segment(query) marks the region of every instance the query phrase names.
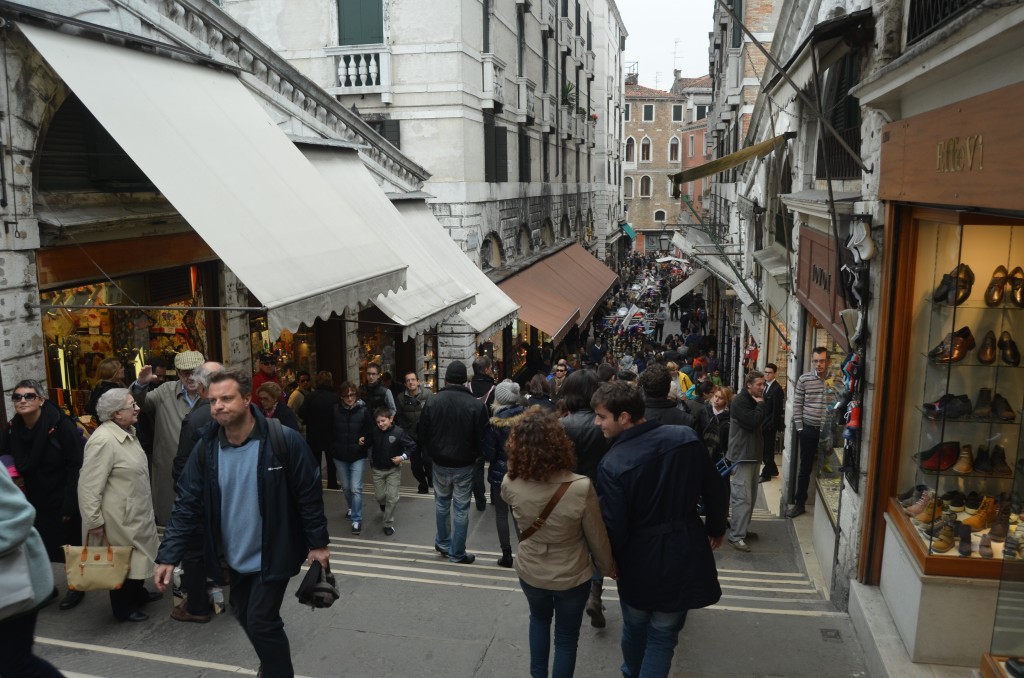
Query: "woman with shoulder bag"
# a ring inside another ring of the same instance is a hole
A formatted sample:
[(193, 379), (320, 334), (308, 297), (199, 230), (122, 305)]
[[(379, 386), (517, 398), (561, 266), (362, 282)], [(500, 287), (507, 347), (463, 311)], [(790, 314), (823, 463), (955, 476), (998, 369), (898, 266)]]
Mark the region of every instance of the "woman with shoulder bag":
[[(83, 456), (84, 440), (74, 422), (47, 398), (47, 392), (37, 380), (22, 380), (15, 385), (11, 398), (15, 414), (4, 431), (3, 449), (13, 457), (16, 469), (22, 480), (26, 497), (35, 510), (35, 527), (43, 541), (50, 562), (64, 564), (63, 545), (80, 539), (81, 523), (77, 495), (78, 478)], [(68, 610), (79, 604), (84, 596), (82, 592), (69, 590), (60, 604), (60, 610)]]
[[(519, 421), (526, 408), (523, 404), (518, 384), (508, 379), (495, 386), (494, 413), (484, 434), (483, 445), (483, 457), (489, 464), (487, 478), (491, 488), (491, 497), (495, 510), (496, 524), (502, 555), (496, 563), (502, 567), (511, 568), (513, 564), (509, 525), (508, 506), (501, 496), (501, 486), (507, 470), (507, 460), (505, 445), (512, 427)], [(544, 378), (540, 375), (536, 375), (533, 379)]]
[(101, 424), (89, 438), (79, 479), (79, 502), (85, 533), (82, 538), (87, 545), (91, 537), (111, 546), (129, 546), (133, 548), (128, 576), (120, 589), (109, 591), (113, 615), (120, 621), (142, 622), (149, 618), (141, 609), (143, 605), (161, 598), (163, 594), (146, 591), (144, 581), (155, 573), (154, 561), (159, 545), (156, 529), (147, 458), (135, 434), (135, 426), (140, 409), (130, 391), (118, 388), (104, 393), (97, 402), (97, 415)]
[(585, 606), (590, 595), (593, 565), (591, 555), (602, 574), (615, 578), (615, 567), (597, 496), (589, 478), (571, 472), (577, 466), (572, 442), (553, 413), (530, 408), (512, 428), (506, 447), (508, 471), (501, 488), (501, 495), (511, 508), (521, 532), (515, 567), (530, 608), (530, 675), (534, 678), (547, 677), (551, 642), (551, 620), (555, 621), (554, 641), (555, 649), (551, 676), (562, 678), (574, 675), (579, 634)]
[[(25, 599), (10, 608), (0, 604), (3, 616), (0, 620), (0, 678), (21, 678), (25, 676), (37, 676), (41, 678), (55, 678), (63, 675), (49, 663), (33, 654), (34, 633), (39, 610), (57, 595), (46, 549), (38, 532), (33, 526), (36, 511), (8, 474), (6, 467), (0, 466), (0, 579), (6, 583), (9, 577), (18, 577), (23, 583), (10, 587), (26, 593)], [(6, 599), (11, 590), (0, 591), (0, 599)], [(12, 571), (20, 567), (18, 574)]]

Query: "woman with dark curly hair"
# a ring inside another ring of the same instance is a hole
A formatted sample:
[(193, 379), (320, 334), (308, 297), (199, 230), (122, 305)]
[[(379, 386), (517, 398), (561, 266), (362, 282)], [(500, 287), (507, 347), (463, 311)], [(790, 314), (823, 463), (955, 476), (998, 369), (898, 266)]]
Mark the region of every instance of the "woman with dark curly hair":
[(528, 410), (512, 428), (505, 448), (508, 458), (508, 471), (501, 488), (501, 496), (508, 503), (521, 532), (515, 567), (530, 608), (530, 675), (535, 678), (548, 676), (552, 616), (555, 621), (554, 640), (555, 650), (551, 675), (557, 678), (574, 675), (578, 639), (585, 607), (591, 590), (592, 555), (602, 575), (615, 577), (615, 567), (596, 494), (589, 478), (571, 472), (577, 466), (572, 442), (553, 413), (534, 406)]

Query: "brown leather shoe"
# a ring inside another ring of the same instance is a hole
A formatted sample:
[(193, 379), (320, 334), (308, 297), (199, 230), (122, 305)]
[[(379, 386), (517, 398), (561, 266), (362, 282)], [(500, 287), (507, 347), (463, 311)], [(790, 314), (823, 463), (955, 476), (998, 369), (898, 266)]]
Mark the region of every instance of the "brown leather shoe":
[(1000, 351), (1003, 362), (1009, 365), (1017, 366), (1020, 362), (1020, 353), (1016, 344), (1012, 337), (1008, 331), (1003, 331), (997, 344)]
[(990, 282), (986, 289), (984, 297), (987, 305), (991, 307), (998, 306), (1002, 301), (1009, 275), (1008, 271), (1003, 265), (999, 265), (994, 271)]
[(989, 330), (984, 337), (979, 348), (977, 357), (979, 362), (986, 365), (990, 365), (995, 362), (997, 355), (997, 341), (994, 331)]
[(965, 326), (955, 332), (948, 334), (941, 343), (930, 351), (928, 355), (935, 363), (942, 364), (959, 362), (965, 358), (970, 350), (974, 349), (976, 344), (975, 339), (969, 327)]
[(929, 503), (924, 510), (913, 519), (923, 525), (932, 523), (942, 517), (944, 504), (941, 498), (934, 497)]
[(968, 517), (963, 520), (962, 524), (968, 526), (972, 532), (978, 532), (991, 526), (994, 522), (996, 509), (994, 497), (989, 496), (985, 496), (982, 500), (981, 504), (977, 513)]
[(940, 533), (932, 543), (931, 548), (932, 553), (945, 553), (952, 549), (955, 544), (955, 533), (952, 525), (948, 522), (943, 524)]
[(171, 608), (170, 617), (175, 620), (183, 622), (208, 623), (211, 619), (211, 615), (194, 615), (188, 612), (185, 605), (184, 604)]
[(952, 468), (953, 471), (960, 474), (969, 474), (973, 469), (973, 457), (971, 445), (963, 445), (958, 460)]
[(1019, 265), (1009, 273), (1008, 280), (1011, 298), (1014, 304), (1019, 307), (1024, 307), (1024, 270)]

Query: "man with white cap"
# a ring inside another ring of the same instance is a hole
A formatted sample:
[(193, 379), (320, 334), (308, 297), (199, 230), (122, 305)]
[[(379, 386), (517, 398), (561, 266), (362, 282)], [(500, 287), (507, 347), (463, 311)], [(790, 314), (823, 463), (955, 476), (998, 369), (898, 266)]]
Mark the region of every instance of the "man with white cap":
[(156, 377), (151, 367), (147, 365), (141, 371), (131, 390), (139, 406), (154, 418), (154, 437), (151, 479), (151, 485), (156, 521), (159, 525), (166, 525), (175, 499), (175, 488), (172, 473), (174, 460), (178, 446), (182, 422), (200, 397), (199, 384), (192, 377), (194, 370), (205, 362), (203, 354), (197, 351), (185, 351), (175, 355), (174, 364), (178, 380), (167, 382), (150, 391), (146, 388)]

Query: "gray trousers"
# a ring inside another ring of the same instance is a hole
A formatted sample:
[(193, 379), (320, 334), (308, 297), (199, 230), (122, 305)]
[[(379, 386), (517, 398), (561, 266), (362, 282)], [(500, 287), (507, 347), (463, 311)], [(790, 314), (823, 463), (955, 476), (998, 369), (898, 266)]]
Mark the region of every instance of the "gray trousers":
[(392, 526), (394, 522), (394, 511), (399, 499), (401, 472), (401, 465), (388, 470), (372, 469), (372, 476), (376, 503), (385, 505), (384, 516), (384, 527)]
[(730, 522), (731, 526), (728, 536), (730, 543), (745, 539), (755, 503), (758, 484), (759, 464), (755, 461), (738, 463), (730, 478), (731, 500), (731, 515)]

